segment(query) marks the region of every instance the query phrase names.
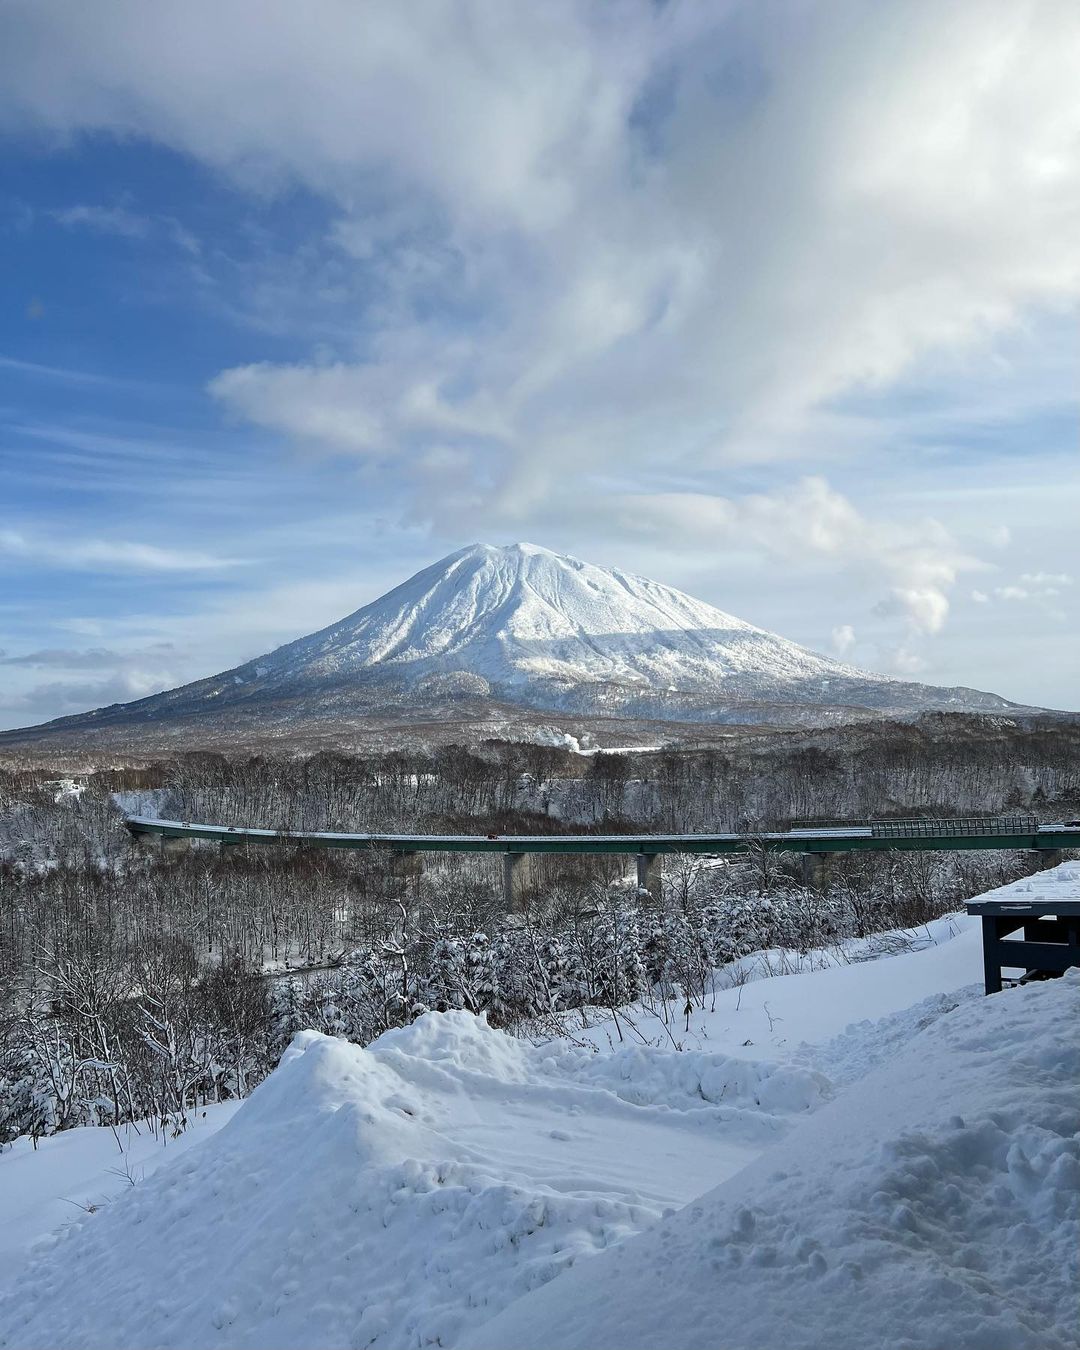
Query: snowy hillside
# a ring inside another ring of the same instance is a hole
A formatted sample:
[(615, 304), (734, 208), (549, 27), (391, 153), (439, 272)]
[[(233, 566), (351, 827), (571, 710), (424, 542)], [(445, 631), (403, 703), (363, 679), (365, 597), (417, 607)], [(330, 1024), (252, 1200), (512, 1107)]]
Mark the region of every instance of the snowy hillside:
[[(130, 1186), (118, 1170), (113, 1200), (28, 1258), (13, 1249), (0, 1283), (0, 1347), (177, 1347), (713, 1347), (717, 1350), (866, 1350), (1064, 1350), (1077, 1345), (1076, 1260), (1080, 1230), (1079, 973), (983, 999), (978, 921), (954, 915), (891, 944), (868, 940), (801, 960), (802, 974), (769, 975), (767, 961), (746, 967), (751, 983), (721, 989), (686, 1031), (634, 1008), (538, 1046), (511, 1038), (466, 1013), (430, 1014), (364, 1048), (306, 1031), (276, 1071), (218, 1130)], [(14, 1235), (17, 1214), (39, 1213), (80, 1182), (21, 1144), (0, 1156), (0, 1228)], [(94, 1134), (116, 1155), (110, 1132), (87, 1130), (46, 1142), (54, 1157), (91, 1154)], [(1080, 865), (1068, 864), (1026, 883), (1080, 894)]]
[(270, 727), (339, 721), (392, 708), (454, 716), (446, 707), (466, 703), (680, 721), (804, 721), (868, 710), (900, 714), (929, 709), (1000, 711), (1015, 707), (1002, 698), (970, 689), (945, 689), (905, 682), (840, 664), (659, 583), (521, 543), (504, 547), (476, 544), (441, 560), (338, 623), (222, 674), (152, 697), (61, 720), (37, 730), (39, 734), (149, 724), (160, 730), (198, 719), (224, 725)]

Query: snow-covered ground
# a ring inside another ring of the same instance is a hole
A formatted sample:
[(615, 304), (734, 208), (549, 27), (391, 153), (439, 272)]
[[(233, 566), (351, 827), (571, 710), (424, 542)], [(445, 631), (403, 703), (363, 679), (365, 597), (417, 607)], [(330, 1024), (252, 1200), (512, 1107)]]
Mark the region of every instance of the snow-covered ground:
[(786, 1141), (730, 1180), (640, 1236), (507, 1308), (463, 1342), (474, 1350), (622, 1350), (627, 1347), (817, 1350), (1064, 1350), (1080, 1341), (1080, 1037), (1080, 971), (1060, 980), (1030, 985), (964, 1006), (936, 1020), (888, 1062), (852, 1085)]
[(150, 1130), (145, 1123), (113, 1130), (89, 1127), (78, 1128), (40, 1139), (36, 1148), (26, 1136), (0, 1153), (0, 1292), (10, 1287), (19, 1271), (33, 1256), (37, 1243), (67, 1229), (84, 1214), (97, 1211), (134, 1185), (139, 1185), (157, 1169), (220, 1128), (239, 1109), (238, 1101), (207, 1106), (194, 1116), (187, 1131), (175, 1139)]
[[(1057, 1350), (1078, 1344), (1075, 1262), (1080, 1214), (1080, 973), (982, 998), (978, 930), (959, 916), (890, 943), (864, 943), (804, 960), (801, 973), (769, 974), (792, 960), (775, 952), (746, 963), (745, 983), (720, 988), (689, 1024), (636, 1011), (592, 1019), (572, 1037), (535, 1045), (508, 1037), (465, 1013), (431, 1014), (365, 1048), (304, 1032), (273, 1076), (227, 1120), (206, 1118), (193, 1147), (166, 1146), (164, 1163), (132, 1186), (114, 1171), (117, 1145), (108, 1132), (82, 1131), (0, 1155), (0, 1228), (19, 1273), (0, 1302), (0, 1346), (448, 1346), (881, 1347), (927, 1350)], [(1080, 893), (1080, 864), (1031, 879), (1062, 894)], [(18, 1256), (22, 1243), (74, 1214), (76, 1220), (29, 1260)], [(111, 1201), (85, 1215), (57, 1199), (106, 1199)]]

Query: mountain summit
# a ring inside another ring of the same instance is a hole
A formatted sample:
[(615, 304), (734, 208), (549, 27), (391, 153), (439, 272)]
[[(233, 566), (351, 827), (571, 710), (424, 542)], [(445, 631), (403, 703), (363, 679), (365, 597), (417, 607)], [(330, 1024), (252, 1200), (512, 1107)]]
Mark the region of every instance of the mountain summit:
[(513, 709), (683, 722), (816, 722), (882, 713), (895, 715), (934, 709), (1005, 712), (1015, 706), (992, 694), (909, 683), (841, 664), (652, 580), (586, 563), (526, 542), (499, 547), (478, 543), (451, 554), (348, 617), (232, 670), (137, 702), (105, 708), (33, 729), (38, 735), (152, 723), (163, 733), (193, 726), (280, 736), (313, 722), (328, 732), (335, 723), (355, 727), (389, 712), (431, 723), (458, 716), (462, 703)]
[(758, 681), (801, 681), (859, 674), (671, 588), (638, 576), (592, 565), (525, 542), (502, 547), (476, 543), (438, 562), (337, 624), (286, 646), (237, 673), (243, 678), (270, 681), (335, 677), (375, 669), (413, 681), (435, 674), (466, 673), (506, 692), (537, 684), (577, 685), (601, 683), (657, 692), (719, 690), (735, 676)]

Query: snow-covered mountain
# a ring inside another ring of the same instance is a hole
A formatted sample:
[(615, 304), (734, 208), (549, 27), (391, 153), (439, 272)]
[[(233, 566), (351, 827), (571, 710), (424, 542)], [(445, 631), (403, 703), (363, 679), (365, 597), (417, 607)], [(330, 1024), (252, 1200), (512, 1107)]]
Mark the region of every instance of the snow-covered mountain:
[(478, 543), (444, 558), (339, 622), (222, 674), (159, 695), (48, 724), (68, 729), (212, 719), (284, 724), (352, 719), (379, 709), (435, 709), (470, 701), (526, 709), (678, 721), (810, 721), (819, 715), (872, 711), (900, 714), (930, 709), (1001, 712), (1015, 707), (993, 694), (913, 684), (841, 664), (657, 582), (521, 543), (502, 547)]
[(634, 575), (599, 567), (524, 542), (500, 548), (479, 543), (441, 560), (337, 624), (287, 645), (235, 673), (241, 680), (269, 684), (336, 677), (377, 669), (413, 681), (437, 674), (465, 673), (504, 693), (537, 684), (577, 685), (607, 683), (651, 691), (720, 691), (735, 678), (747, 689), (780, 683), (854, 678), (885, 681), (839, 664), (661, 584)]

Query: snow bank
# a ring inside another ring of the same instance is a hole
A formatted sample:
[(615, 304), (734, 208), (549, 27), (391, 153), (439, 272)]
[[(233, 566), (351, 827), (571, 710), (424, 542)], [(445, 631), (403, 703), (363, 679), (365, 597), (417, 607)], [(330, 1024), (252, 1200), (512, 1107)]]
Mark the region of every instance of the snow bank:
[(673, 1346), (736, 1350), (863, 1349), (874, 1345), (916, 1350), (1061, 1350), (1078, 1344), (1077, 1256), (1080, 1251), (1080, 1062), (1080, 972), (1060, 980), (1034, 984), (969, 1003), (932, 1024), (890, 1063), (853, 1085), (787, 1141), (781, 1164), (774, 1153), (642, 1235), (515, 1304), (462, 1343), (476, 1350), (563, 1350)]
[[(610, 1020), (540, 1046), (508, 1037), (466, 1013), (430, 1014), (364, 1048), (308, 1032), (298, 1037), (279, 1068), (215, 1135), (161, 1165), (98, 1212), (76, 1219), (0, 1298), (0, 1347), (454, 1347), (715, 1347), (719, 1350), (868, 1350), (1057, 1350), (1076, 1345), (1075, 1261), (1080, 1205), (1079, 974), (983, 999), (978, 923), (957, 915), (921, 932), (922, 948), (872, 961), (860, 950), (808, 961), (808, 969), (722, 990), (673, 1051), (670, 1030), (641, 1009), (620, 1013), (623, 1041)], [(58, 1194), (90, 1199), (104, 1162), (57, 1171), (105, 1131), (80, 1131), (0, 1155), (0, 1228), (17, 1250), (19, 1225), (42, 1229)], [(1032, 881), (1060, 887), (1050, 872)]]
[(567, 1045), (536, 1049), (465, 1013), (430, 1014), (365, 1049), (310, 1032), (299, 1035), (278, 1069), (217, 1134), (73, 1228), (23, 1277), (0, 1307), (0, 1344), (7, 1346), (364, 1346), (445, 1345), (582, 1258), (613, 1246), (743, 1166), (825, 1095), (826, 1082), (807, 1068), (733, 1062), (722, 1054), (665, 1055), (644, 1049), (607, 1057)]

